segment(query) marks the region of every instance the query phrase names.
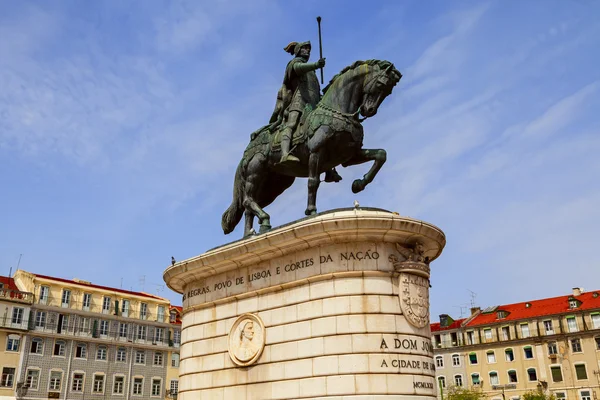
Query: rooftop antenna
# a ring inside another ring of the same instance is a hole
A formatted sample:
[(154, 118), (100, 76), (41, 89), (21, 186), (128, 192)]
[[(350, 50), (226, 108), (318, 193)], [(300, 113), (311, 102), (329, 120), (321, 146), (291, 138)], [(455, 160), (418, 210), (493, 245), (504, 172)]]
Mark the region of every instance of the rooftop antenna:
[(123, 277), (121, 277), (121, 279), (120, 288), (123, 289)]
[(464, 313), (468, 308), (468, 304), (462, 304), (464, 305), (454, 306), (452, 307), (459, 308), (460, 312), (460, 317), (458, 318), (463, 318)]
[(142, 275), (139, 279), (140, 284), (142, 289), (140, 290), (143, 292), (144, 292), (145, 286), (145, 279), (146, 275)]
[(468, 289), (467, 290), (469, 293), (470, 291), (470, 298), (471, 296), (470, 304), (471, 308), (474, 308), (476, 306), (475, 299), (477, 295), (476, 293)]
[[(20, 262), (23, 254), (20, 254), (19, 257), (16, 269), (17, 272), (19, 270)], [(8, 277), (11, 277), (12, 275), (12, 267), (9, 268), (9, 273)]]

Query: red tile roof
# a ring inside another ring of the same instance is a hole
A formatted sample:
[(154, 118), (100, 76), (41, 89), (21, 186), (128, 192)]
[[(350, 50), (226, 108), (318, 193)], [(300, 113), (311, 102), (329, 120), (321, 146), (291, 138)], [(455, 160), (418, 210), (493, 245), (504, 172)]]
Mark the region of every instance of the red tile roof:
[[(577, 296), (569, 295), (512, 304), (502, 305), (498, 306), (493, 312), (487, 313), (481, 313), (471, 320), (467, 325), (469, 327), (517, 320), (530, 319), (537, 317), (560, 314), (566, 314), (584, 310), (600, 309), (600, 291), (594, 291), (592, 292), (585, 292)], [(579, 307), (575, 309), (570, 308), (568, 300), (573, 298), (581, 302)], [(498, 319), (497, 311), (504, 311), (510, 313), (504, 318)]]
[(0, 276), (0, 282), (3, 286), (4, 288), (14, 290), (19, 290), (15, 283), (14, 284), (14, 279), (11, 277)]
[(439, 322), (435, 323), (430, 324), (431, 330), (431, 332), (435, 332), (449, 330), (456, 329), (460, 327), (462, 323), (466, 320), (466, 318), (462, 318), (462, 319), (455, 320), (453, 323), (446, 327), (441, 327), (440, 323)]
[(48, 276), (34, 273), (35, 276), (42, 279), (51, 280), (59, 282), (68, 283), (72, 285), (76, 285), (95, 288), (121, 293), (151, 298), (161, 300), (167, 300), (161, 297), (142, 292), (129, 291), (127, 290), (110, 287), (92, 284), (91, 283), (79, 282), (72, 280), (61, 278)]

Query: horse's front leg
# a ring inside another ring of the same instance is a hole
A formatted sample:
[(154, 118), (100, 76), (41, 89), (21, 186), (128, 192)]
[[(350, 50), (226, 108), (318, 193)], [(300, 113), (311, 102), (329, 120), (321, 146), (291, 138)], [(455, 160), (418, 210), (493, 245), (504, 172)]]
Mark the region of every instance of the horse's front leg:
[(322, 161), (324, 145), (326, 141), (329, 128), (326, 126), (321, 126), (313, 135), (311, 139), (308, 142), (309, 157), (308, 168), (308, 193), (307, 208), (305, 212), (306, 215), (313, 215), (317, 213), (316, 200), (317, 193), (320, 182), (320, 178), (319, 165)]
[(317, 213), (316, 200), (317, 193), (320, 183), (319, 164), (321, 156), (321, 152), (316, 153), (310, 153), (309, 160), (308, 168), (309, 173), (308, 180), (308, 195), (307, 208), (304, 215), (313, 215)]
[(374, 163), (366, 174), (360, 179), (355, 180), (352, 185), (352, 192), (357, 193), (363, 190), (368, 184), (372, 182), (374, 178), (385, 162), (387, 157), (386, 151), (383, 149), (361, 149), (349, 160), (342, 165), (345, 167), (360, 164), (370, 161), (374, 161)]

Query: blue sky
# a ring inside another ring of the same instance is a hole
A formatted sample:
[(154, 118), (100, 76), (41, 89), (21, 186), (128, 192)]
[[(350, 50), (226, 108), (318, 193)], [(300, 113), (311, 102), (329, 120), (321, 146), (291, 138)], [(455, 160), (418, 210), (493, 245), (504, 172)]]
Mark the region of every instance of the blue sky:
[[(220, 230), (220, 216), (230, 201), (233, 173), (251, 132), (269, 119), (289, 55), (281, 49), (291, 41), (318, 40), (315, 16), (322, 15), (326, 80), (356, 59), (390, 59), (405, 76), (374, 118), (365, 122), (365, 146), (388, 150), (388, 161), (372, 185), (359, 195), (350, 193), (351, 181), (366, 172), (367, 165), (340, 169), (344, 182), (320, 186), (318, 210), (350, 206), (355, 198), (363, 205), (385, 208), (439, 225), (449, 240), (443, 256), (432, 265), (432, 317), (444, 312), (457, 316), (470, 301), (470, 290), (476, 293), (475, 304), (483, 306), (565, 294), (574, 286), (600, 289), (600, 257), (596, 243), (600, 221), (600, 67), (600, 3), (591, 0), (565, 1), (393, 1), (387, 2), (313, 1), (121, 2), (107, 1), (15, 2), (1, 0), (0, 9), (0, 185), (2, 189), (0, 233), (0, 265), (5, 275), (22, 254), (22, 269), (68, 278), (78, 277), (99, 284), (141, 290), (141, 276), (146, 276), (143, 290), (165, 296), (180, 304), (180, 296), (162, 289), (162, 273), (173, 254), (179, 261), (241, 236), (240, 228), (226, 238)], [(303, 216), (306, 198), (306, 180), (300, 180), (268, 210), (275, 226)]]

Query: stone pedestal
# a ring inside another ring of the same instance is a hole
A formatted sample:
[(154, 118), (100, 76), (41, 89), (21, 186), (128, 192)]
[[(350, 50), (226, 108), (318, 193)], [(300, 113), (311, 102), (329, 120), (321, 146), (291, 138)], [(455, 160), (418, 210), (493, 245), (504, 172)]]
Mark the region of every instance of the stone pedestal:
[(351, 209), (334, 211), (294, 222), (266, 233), (215, 248), (197, 257), (177, 263), (165, 271), (164, 278), (169, 287), (183, 295), (183, 316), (179, 392), (179, 400), (209, 399), (412, 399), (435, 398), (436, 390), (429, 324), (429, 262), (440, 255), (445, 244), (445, 236), (440, 229), (427, 223), (382, 210)]

